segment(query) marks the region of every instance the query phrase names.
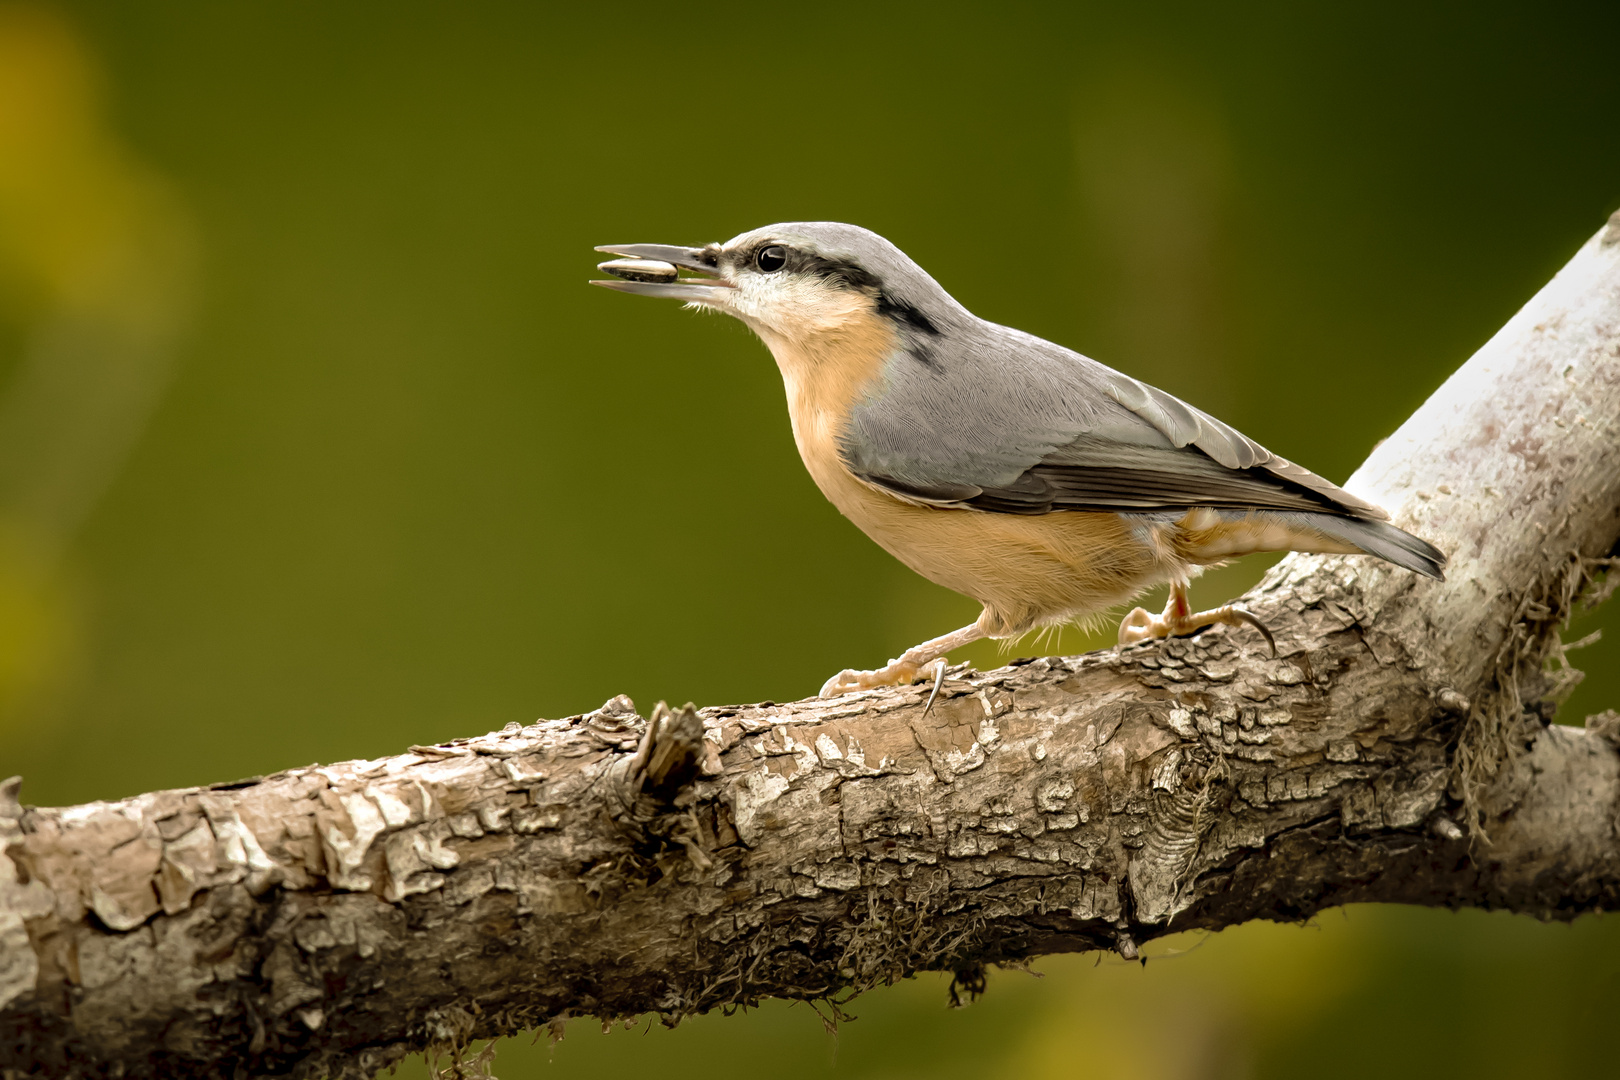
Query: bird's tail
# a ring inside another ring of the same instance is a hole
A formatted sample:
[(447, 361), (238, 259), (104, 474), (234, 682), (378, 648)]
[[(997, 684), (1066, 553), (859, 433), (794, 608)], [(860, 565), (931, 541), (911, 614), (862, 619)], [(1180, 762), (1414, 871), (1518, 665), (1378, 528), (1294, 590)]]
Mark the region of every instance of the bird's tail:
[(1355, 546), (1362, 551), (1423, 575), (1443, 581), (1446, 556), (1431, 544), (1386, 522), (1324, 514), (1304, 513), (1298, 515), (1302, 522), (1327, 536)]

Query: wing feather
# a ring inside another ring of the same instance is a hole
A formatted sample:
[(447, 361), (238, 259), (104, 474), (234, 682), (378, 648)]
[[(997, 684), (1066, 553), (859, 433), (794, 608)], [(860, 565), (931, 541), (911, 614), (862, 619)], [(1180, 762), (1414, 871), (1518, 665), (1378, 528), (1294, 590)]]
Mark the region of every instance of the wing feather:
[(947, 343), (931, 338), (926, 365), (901, 347), (889, 361), (872, 393), (853, 409), (840, 446), (843, 463), (858, 477), (907, 501), (1012, 514), (1042, 514), (1058, 510), (1174, 511), (1203, 506), (1326, 513), (1367, 520), (1385, 520), (1385, 511), (1270, 451), (1233, 428), (1169, 394), (1037, 337), (982, 321), (962, 328)]
[(1111, 370), (1107, 386), (1112, 397), (1167, 437), (1177, 447), (1193, 446), (1222, 466), (1234, 470), (1261, 469), (1290, 486), (1308, 489), (1356, 516), (1376, 520), (1388, 520), (1384, 509), (1357, 497), (1300, 466), (1269, 451), (1235, 429), (1163, 391)]

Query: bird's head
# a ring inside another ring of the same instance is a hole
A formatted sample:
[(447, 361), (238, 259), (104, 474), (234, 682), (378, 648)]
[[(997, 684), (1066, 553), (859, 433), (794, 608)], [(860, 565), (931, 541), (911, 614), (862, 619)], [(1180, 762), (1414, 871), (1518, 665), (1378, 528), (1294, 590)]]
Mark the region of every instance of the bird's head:
[(605, 245), (595, 250), (626, 257), (600, 264), (601, 269), (621, 279), (592, 282), (621, 292), (683, 300), (690, 306), (717, 310), (741, 319), (781, 355), (779, 347), (820, 352), (817, 341), (871, 332), (873, 327), (936, 335), (944, 324), (967, 314), (925, 271), (883, 237), (857, 226), (829, 222), (779, 223), (747, 232), (724, 243), (695, 248), (652, 244)]

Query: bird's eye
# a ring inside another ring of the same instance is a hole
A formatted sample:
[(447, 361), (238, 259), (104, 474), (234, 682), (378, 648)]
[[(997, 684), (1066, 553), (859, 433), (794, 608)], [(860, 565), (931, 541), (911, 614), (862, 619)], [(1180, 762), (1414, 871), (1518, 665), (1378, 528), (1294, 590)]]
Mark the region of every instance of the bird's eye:
[(760, 271), (767, 273), (773, 273), (783, 268), (787, 262), (785, 249), (779, 245), (770, 245), (760, 249), (756, 254), (755, 261)]

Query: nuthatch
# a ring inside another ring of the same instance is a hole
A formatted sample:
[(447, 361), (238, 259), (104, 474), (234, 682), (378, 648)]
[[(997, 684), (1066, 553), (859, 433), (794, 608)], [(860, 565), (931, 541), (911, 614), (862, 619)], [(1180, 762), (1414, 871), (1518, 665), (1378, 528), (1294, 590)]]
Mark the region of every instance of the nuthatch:
[(1049, 341), (975, 317), (893, 244), (865, 229), (835, 222), (773, 224), (709, 246), (609, 245), (596, 250), (626, 257), (600, 266), (623, 280), (594, 282), (622, 292), (676, 299), (738, 317), (768, 345), (784, 378), (792, 427), (803, 462), (826, 497), (872, 539), (919, 574), (984, 605), (975, 623), (910, 649), (881, 669), (841, 671), (822, 688), (823, 695), (914, 681), (925, 672), (942, 679), (947, 652), (982, 638), (1013, 638), (1038, 627), (1086, 619), (1167, 581), (1170, 601), (1160, 616), (1135, 608), (1120, 625), (1120, 643), (1191, 634), (1210, 625), (1248, 623), (1272, 637), (1253, 615), (1234, 605), (1194, 613), (1187, 600), (1187, 582), (1204, 567), (1253, 552), (1366, 553), (1439, 580), (1446, 557), (1427, 542), (1387, 523), (1386, 512), (1273, 453), (1239, 432), (1171, 395)]

